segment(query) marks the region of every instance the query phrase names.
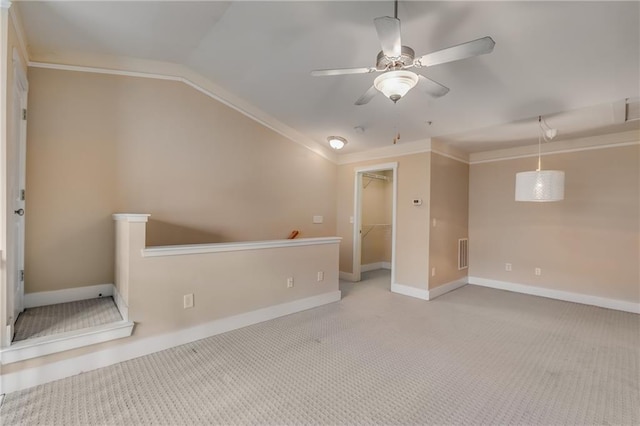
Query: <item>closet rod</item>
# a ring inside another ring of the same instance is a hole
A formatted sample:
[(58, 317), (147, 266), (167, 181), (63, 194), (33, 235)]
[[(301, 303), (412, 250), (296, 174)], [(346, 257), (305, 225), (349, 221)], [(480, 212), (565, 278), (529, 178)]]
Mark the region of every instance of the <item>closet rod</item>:
[(365, 172), (364, 174), (363, 172), (363, 177), (367, 177), (368, 178), (381, 180), (388, 181), (388, 177), (387, 176), (371, 173)]

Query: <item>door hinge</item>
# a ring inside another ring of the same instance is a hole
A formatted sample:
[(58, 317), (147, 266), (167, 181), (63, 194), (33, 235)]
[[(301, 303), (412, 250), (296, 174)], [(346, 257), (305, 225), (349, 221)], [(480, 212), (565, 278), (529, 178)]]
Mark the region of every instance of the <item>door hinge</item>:
[(23, 108), (22, 111), (22, 120), (27, 120), (27, 109)]
[(24, 282), (24, 270), (20, 270), (20, 281), (23, 282)]
[(20, 199), (21, 201), (25, 201), (25, 198), (26, 192), (23, 188), (20, 192)]

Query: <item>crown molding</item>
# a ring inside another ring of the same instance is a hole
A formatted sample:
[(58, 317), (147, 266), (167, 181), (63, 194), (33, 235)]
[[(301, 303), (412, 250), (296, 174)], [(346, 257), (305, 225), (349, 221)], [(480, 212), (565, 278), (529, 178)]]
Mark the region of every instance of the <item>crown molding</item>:
[(379, 148), (374, 148), (366, 151), (339, 155), (337, 163), (340, 165), (355, 163), (371, 160), (376, 160), (420, 153), (431, 152), (431, 139), (426, 139), (422, 140), (381, 147)]
[(373, 160), (379, 160), (421, 153), (426, 153), (431, 152), (469, 165), (469, 161), (465, 153), (452, 148), (440, 142), (429, 139), (416, 141), (393, 145), (350, 154), (344, 154), (338, 157), (338, 164), (343, 165)]
[(102, 55), (77, 55), (43, 54), (28, 63), (32, 67), (71, 71), (156, 79), (176, 81), (183, 83), (199, 91), (209, 97), (231, 108), (288, 139), (302, 146), (332, 162), (337, 164), (337, 155), (314, 140), (309, 138), (228, 91), (217, 85), (205, 77), (181, 65), (157, 61), (144, 60), (135, 58), (113, 57)]
[(452, 147), (449, 145), (434, 138), (431, 141), (431, 151), (442, 156), (467, 164), (469, 164), (469, 155), (468, 153)]
[(470, 164), (468, 159), (463, 158), (460, 156), (452, 155), (452, 154), (435, 149), (432, 148), (430, 151), (431, 152), (439, 155), (466, 164)]
[[(623, 132), (554, 142), (541, 145), (543, 148), (542, 156), (591, 150), (611, 148), (634, 145), (640, 145), (640, 130), (634, 130)], [(538, 156), (538, 144), (534, 144), (525, 146), (475, 153), (471, 153), (469, 164), (476, 164), (525, 158)]]

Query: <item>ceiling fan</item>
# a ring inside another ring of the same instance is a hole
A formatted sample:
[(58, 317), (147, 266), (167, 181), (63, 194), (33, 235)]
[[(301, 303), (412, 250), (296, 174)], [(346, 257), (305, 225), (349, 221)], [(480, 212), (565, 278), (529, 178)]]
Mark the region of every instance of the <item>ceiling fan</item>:
[(449, 92), (449, 88), (431, 79), (407, 70), (411, 68), (424, 68), (468, 58), (492, 52), (495, 44), (494, 40), (488, 36), (430, 53), (416, 58), (414, 50), (407, 46), (402, 45), (401, 40), (400, 21), (397, 17), (398, 1), (396, 0), (394, 17), (383, 17), (375, 18), (374, 22), (382, 50), (377, 56), (376, 66), (372, 67), (317, 70), (311, 72), (311, 76), (327, 76), (383, 72), (374, 81), (373, 85), (354, 103), (358, 105), (363, 105), (369, 102), (379, 91), (395, 103), (416, 85), (425, 92), (434, 97), (440, 97)]

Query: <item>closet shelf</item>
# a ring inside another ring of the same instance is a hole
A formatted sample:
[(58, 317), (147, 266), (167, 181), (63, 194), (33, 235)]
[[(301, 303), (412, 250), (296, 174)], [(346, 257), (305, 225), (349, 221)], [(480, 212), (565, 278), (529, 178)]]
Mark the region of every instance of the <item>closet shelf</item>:
[(363, 181), (363, 187), (366, 189), (373, 180), (381, 180), (387, 182), (389, 181), (389, 178), (386, 176), (373, 173), (363, 173), (363, 178), (370, 179), (366, 182)]

